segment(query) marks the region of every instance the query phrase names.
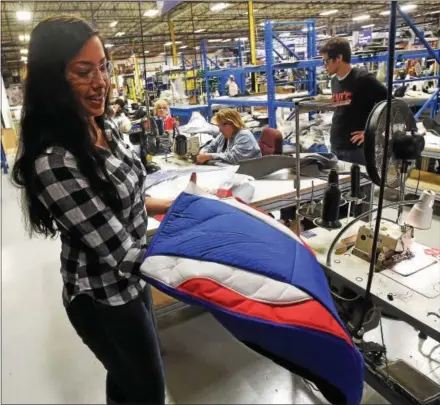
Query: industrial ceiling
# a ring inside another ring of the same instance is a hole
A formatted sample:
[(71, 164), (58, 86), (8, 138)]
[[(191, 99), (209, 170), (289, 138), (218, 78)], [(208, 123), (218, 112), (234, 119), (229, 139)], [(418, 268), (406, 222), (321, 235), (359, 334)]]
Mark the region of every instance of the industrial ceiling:
[[(164, 51), (166, 42), (170, 41), (169, 21), (173, 22), (177, 41), (181, 41), (179, 46), (190, 49), (200, 45), (200, 39), (235, 39), (249, 36), (248, 13), (248, 2), (228, 0), (225, 8), (218, 11), (211, 10), (218, 2), (183, 1), (163, 15), (151, 10), (157, 10), (157, 3), (153, 1), (134, 2), (130, 1), (1, 1), (1, 42), (2, 74), (23, 66), (23, 54), (27, 45), (26, 37), (37, 23), (47, 17), (55, 14), (66, 13), (78, 15), (86, 19), (96, 27), (110, 45), (115, 59), (129, 56), (132, 51), (140, 52), (142, 48), (141, 27), (143, 32), (144, 48), (149, 52), (148, 56), (152, 56)], [(314, 19), (321, 32), (329, 31), (330, 26), (336, 32), (358, 28), (367, 22), (352, 21), (355, 16), (369, 14), (368, 24), (375, 24), (375, 29), (387, 26), (387, 16), (379, 14), (387, 10), (389, 2), (385, 0), (377, 0), (361, 1), (357, 0), (321, 1), (303, 1), (253, 1), (257, 38), (262, 38), (262, 23), (267, 19), (281, 21), (294, 21)], [(409, 15), (418, 23), (430, 23), (434, 29), (438, 28), (440, 13), (440, 3), (436, 0), (422, 0), (410, 2), (418, 6)], [(23, 21), (17, 18), (17, 11), (27, 11), (29, 20)], [(319, 14), (331, 10), (338, 10), (332, 14), (325, 16)]]

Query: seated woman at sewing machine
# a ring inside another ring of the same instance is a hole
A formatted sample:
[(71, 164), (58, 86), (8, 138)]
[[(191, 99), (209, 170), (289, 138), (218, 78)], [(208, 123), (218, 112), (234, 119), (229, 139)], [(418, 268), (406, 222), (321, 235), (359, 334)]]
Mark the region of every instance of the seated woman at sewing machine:
[(237, 164), (241, 161), (261, 156), (261, 150), (254, 136), (251, 131), (247, 129), (239, 113), (233, 109), (227, 108), (219, 111), (214, 118), (214, 123), (219, 126), (221, 134), (211, 141), (211, 143), (202, 149), (196, 159), (197, 163), (202, 164), (211, 160), (215, 160), (230, 164)]
[(161, 118), (163, 122), (163, 130), (165, 131), (169, 131), (173, 130), (173, 126), (176, 121), (175, 120), (171, 115), (170, 112), (169, 105), (167, 101), (162, 99), (158, 99), (155, 103), (154, 106), (154, 110), (153, 112), (155, 117)]

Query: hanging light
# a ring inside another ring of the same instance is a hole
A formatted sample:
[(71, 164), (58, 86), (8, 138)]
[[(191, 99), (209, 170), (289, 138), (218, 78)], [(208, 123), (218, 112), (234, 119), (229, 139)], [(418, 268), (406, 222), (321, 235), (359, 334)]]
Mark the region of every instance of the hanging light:
[(366, 14), (362, 14), (364, 15), (354, 16), (352, 20), (355, 21), (364, 21), (370, 19), (370, 15)]
[(320, 13), (319, 15), (322, 16), (327, 16), (332, 15), (337, 13), (339, 11), (336, 9), (329, 9), (331, 10), (326, 10)]
[(147, 10), (143, 15), (146, 17), (150, 17), (151, 18), (157, 16), (159, 14), (159, 10), (155, 9), (151, 9)]
[(30, 21), (32, 17), (32, 13), (29, 11), (21, 10), (23, 11), (18, 11), (16, 12), (16, 16), (17, 20), (22, 21)]
[(218, 12), (223, 10), (230, 6), (230, 4), (222, 2), (218, 3), (217, 3), (211, 6), (210, 10), (213, 12)]

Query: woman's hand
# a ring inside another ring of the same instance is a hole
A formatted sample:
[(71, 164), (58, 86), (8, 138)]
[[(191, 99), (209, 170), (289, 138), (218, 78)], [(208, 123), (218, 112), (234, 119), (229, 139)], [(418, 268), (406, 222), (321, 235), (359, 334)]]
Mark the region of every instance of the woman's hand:
[(167, 199), (160, 199), (148, 197), (146, 197), (145, 200), (145, 205), (149, 216), (160, 215), (165, 214), (171, 206), (173, 202), (173, 200)]
[(212, 155), (207, 153), (203, 153), (198, 155), (197, 154), (196, 161), (198, 164), (202, 164), (210, 160), (212, 160)]

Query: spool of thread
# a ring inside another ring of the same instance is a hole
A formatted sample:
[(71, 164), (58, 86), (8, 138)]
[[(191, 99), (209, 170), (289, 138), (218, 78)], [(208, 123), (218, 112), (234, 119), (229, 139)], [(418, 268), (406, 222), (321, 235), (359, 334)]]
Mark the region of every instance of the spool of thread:
[(335, 170), (337, 169), (331, 169), (328, 176), (328, 184), (335, 184), (339, 185), (339, 176), (337, 171)]
[(351, 188), (350, 197), (355, 198), (359, 198), (361, 197), (360, 186), (360, 166), (357, 164), (353, 164), (351, 168)]
[(329, 185), (326, 191), (325, 191), (321, 216), (322, 217), (317, 220), (317, 224), (322, 227), (332, 229), (340, 228), (341, 224), (339, 220), (339, 209), (341, 197), (341, 193), (339, 189), (338, 185), (333, 183)]
[(154, 117), (155, 122), (156, 122), (158, 133), (159, 135), (163, 135), (164, 131), (164, 122), (162, 118), (158, 117)]

